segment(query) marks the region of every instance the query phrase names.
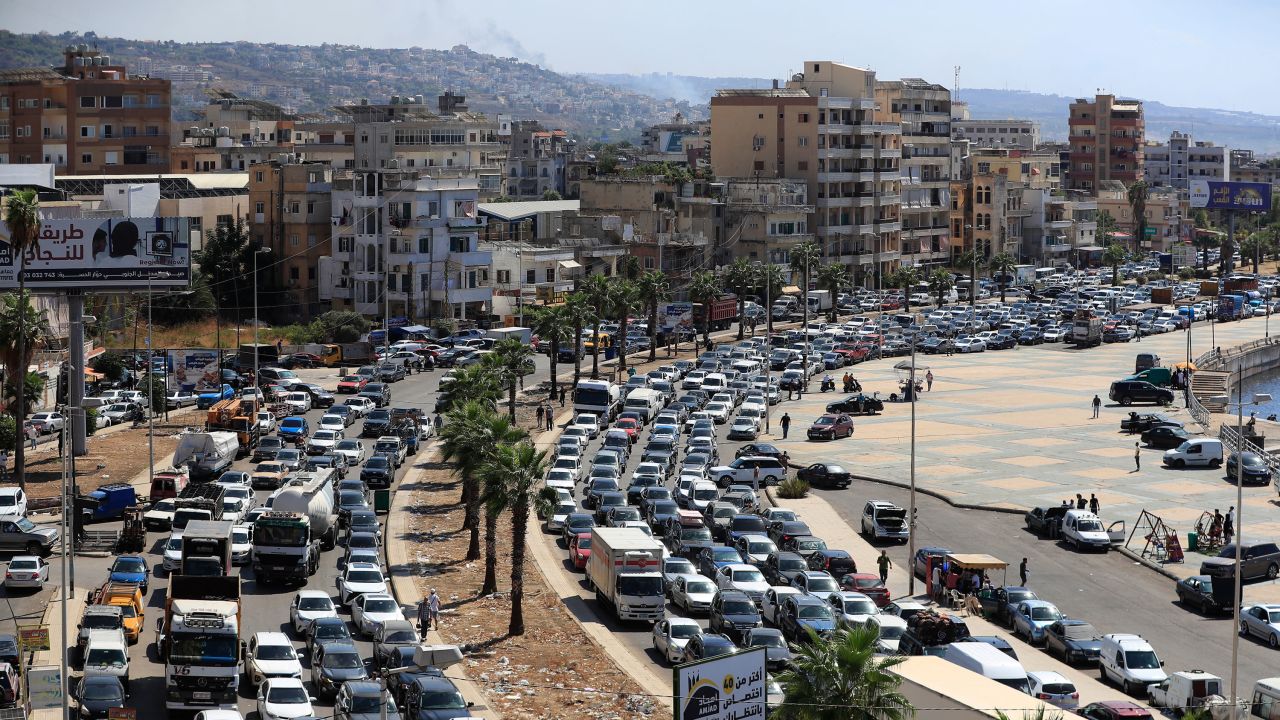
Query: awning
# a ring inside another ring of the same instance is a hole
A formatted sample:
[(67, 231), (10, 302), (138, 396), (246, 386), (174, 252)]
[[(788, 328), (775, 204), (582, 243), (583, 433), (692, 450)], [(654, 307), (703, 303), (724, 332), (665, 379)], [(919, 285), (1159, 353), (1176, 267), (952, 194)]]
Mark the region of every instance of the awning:
[(577, 269), (582, 267), (581, 263), (571, 260), (565, 261), (559, 261), (559, 267), (567, 269)]
[(1092, 252), (1100, 252), (1105, 250), (1105, 248), (1094, 245), (1089, 246), (1082, 246), (1075, 249), (1079, 251)]
[(785, 286), (782, 288), (782, 292), (789, 295), (792, 294), (801, 294), (801, 289), (797, 286)]
[(402, 331), (410, 333), (422, 333), (429, 332), (431, 328), (419, 325), (406, 325), (399, 328)]
[(1198, 370), (1197, 366), (1193, 363), (1184, 361), (1177, 363), (1172, 367), (1175, 369), (1185, 369), (1189, 370), (1194, 371)]
[(1009, 564), (990, 555), (982, 554), (948, 554), (947, 558), (953, 565), (963, 569), (1006, 569)]
[(99, 381), (105, 378), (104, 374), (95, 372), (86, 368), (84, 372), (85, 379), (92, 382), (95, 381)]

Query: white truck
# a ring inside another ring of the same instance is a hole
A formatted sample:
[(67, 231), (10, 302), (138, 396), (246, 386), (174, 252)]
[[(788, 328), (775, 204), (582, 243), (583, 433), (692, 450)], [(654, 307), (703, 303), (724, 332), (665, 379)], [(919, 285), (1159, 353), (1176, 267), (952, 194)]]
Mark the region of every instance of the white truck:
[(208, 432), (189, 433), (182, 436), (174, 453), (173, 466), (177, 468), (188, 468), (191, 480), (213, 479), (230, 468), (240, 449), (239, 440), (235, 432), (214, 431)]
[(1212, 706), (1227, 704), (1223, 695), (1223, 682), (1218, 676), (1198, 670), (1173, 672), (1163, 681), (1148, 687), (1149, 699), (1151, 706), (1175, 710), (1178, 714), (1187, 709), (1210, 705), (1212, 716), (1216, 718), (1225, 710), (1230, 710), (1226, 707), (1216, 708)]
[(826, 290), (813, 290), (808, 292), (807, 297), (808, 308), (811, 314), (828, 311), (831, 309), (833, 301), (830, 291)]
[(575, 387), (573, 394), (574, 410), (575, 414), (590, 413), (602, 418), (605, 423), (611, 422), (621, 407), (622, 398), (620, 386), (604, 380), (580, 380)]
[(336, 544), (337, 517), (334, 494), (335, 470), (322, 469), (314, 472), (296, 473), (277, 493), (272, 502), (271, 510), (259, 516), (254, 524), (252, 562), (256, 577), (284, 581), (291, 580), (303, 582), (317, 570), (322, 549), (332, 549)]
[(172, 711), (196, 711), (216, 708), (230, 710), (237, 709), (241, 654), (240, 641), (241, 613), (240, 577), (236, 576), (204, 577), (175, 575), (170, 578), (165, 601), (165, 614), (157, 639), (157, 648), (166, 665), (165, 676), (166, 709)]
[(589, 587), (594, 588), (597, 601), (611, 609), (619, 620), (646, 621), (652, 623), (661, 621), (665, 614), (665, 599), (660, 563), (664, 552), (657, 541), (636, 528), (618, 528), (596, 527), (592, 529), (592, 545), (586, 573)]
[(507, 339), (514, 338), (527, 345), (531, 344), (532, 338), (532, 332), (530, 328), (524, 327), (505, 327), (503, 328), (494, 328), (487, 331), (486, 336), (498, 342)]

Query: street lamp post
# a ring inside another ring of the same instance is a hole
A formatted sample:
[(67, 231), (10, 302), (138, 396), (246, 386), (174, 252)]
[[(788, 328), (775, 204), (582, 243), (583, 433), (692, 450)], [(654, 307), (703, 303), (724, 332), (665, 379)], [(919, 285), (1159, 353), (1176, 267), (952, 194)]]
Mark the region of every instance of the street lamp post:
[(272, 249), (265, 247), (258, 247), (253, 254), (253, 292), (254, 314), (254, 382), (256, 386), (259, 382), (259, 327), (260, 325), (258, 308), (259, 304), (258, 299), (258, 256), (261, 254), (269, 254)]
[(917, 399), (916, 386), (916, 344), (914, 336), (911, 340), (911, 366), (908, 390), (910, 397), (911, 420), (910, 463), (910, 494), (908, 514), (909, 572), (909, 596), (914, 596), (915, 576), (914, 568), (916, 519), (916, 403)]

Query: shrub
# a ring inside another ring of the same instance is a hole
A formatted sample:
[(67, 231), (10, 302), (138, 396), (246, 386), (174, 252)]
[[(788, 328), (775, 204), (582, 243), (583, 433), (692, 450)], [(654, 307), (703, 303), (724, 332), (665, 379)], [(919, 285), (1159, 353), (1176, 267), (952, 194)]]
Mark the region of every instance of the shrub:
[(810, 487), (808, 483), (798, 478), (790, 478), (781, 482), (777, 487), (777, 496), (784, 499), (792, 499), (803, 498), (808, 494)]
[(17, 437), (16, 421), (10, 413), (0, 414), (0, 449), (8, 450), (10, 451), (14, 450)]

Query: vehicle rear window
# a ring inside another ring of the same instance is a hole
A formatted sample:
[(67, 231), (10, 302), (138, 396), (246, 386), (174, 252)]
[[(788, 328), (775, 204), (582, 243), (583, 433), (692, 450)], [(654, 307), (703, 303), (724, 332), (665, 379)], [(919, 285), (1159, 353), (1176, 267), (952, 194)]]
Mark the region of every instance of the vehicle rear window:
[(1068, 695), (1075, 692), (1075, 687), (1069, 683), (1047, 683), (1042, 686), (1042, 692), (1055, 695)]

